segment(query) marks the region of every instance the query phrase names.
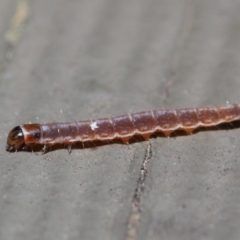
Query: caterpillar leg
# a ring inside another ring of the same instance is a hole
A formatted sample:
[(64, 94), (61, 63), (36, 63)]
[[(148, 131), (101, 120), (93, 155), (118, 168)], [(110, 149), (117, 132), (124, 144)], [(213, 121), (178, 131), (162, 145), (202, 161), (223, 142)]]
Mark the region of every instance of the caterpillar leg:
[(69, 155), (70, 155), (72, 151), (72, 146), (74, 145), (70, 144), (69, 144), (67, 148), (68, 148)]
[(43, 154), (47, 153), (50, 148), (49, 145), (44, 145), (44, 146), (41, 151), (42, 155)]

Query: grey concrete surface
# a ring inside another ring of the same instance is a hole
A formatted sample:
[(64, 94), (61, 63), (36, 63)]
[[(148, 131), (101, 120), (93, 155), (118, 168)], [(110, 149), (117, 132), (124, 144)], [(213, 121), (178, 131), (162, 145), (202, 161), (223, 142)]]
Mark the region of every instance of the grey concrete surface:
[(159, 137), (151, 139), (152, 151), (139, 207), (139, 220), (135, 226), (134, 233), (130, 236), (128, 219), (131, 214), (132, 203), (146, 149), (149, 143), (142, 141), (127, 145), (116, 144), (80, 149), (74, 149), (70, 156), (65, 148), (42, 155), (29, 152), (9, 153), (5, 151), (6, 136), (11, 128), (25, 122), (45, 122), (83, 120), (165, 107), (172, 108), (224, 104), (228, 102), (239, 102), (240, 76), (240, 0), (223, 1), (215, 0), (138, 0), (134, 1), (100, 0), (76, 1), (53, 0), (29, 1), (0, 0), (0, 170), (0, 239), (40, 240), (45, 239), (142, 239), (185, 239), (240, 239), (240, 128), (234, 128), (198, 132), (190, 136), (183, 135), (169, 138)]

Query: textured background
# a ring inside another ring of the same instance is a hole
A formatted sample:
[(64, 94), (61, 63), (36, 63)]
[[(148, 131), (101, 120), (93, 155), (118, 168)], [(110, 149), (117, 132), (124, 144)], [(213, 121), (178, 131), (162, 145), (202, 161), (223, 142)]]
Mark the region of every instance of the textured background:
[(147, 175), (144, 184), (144, 192), (141, 196), (135, 222), (131, 222), (132, 203), (141, 167), (149, 142), (138, 142), (128, 145), (117, 144), (74, 150), (70, 156), (65, 148), (42, 155), (27, 152), (9, 153), (5, 151), (6, 136), (11, 128), (24, 122), (43, 122), (81, 120), (116, 115), (143, 110), (225, 104), (227, 102), (239, 102), (240, 76), (240, 0), (234, 0), (133, 0), (87, 0), (40, 0), (0, 0), (0, 196), (0, 239), (40, 240), (45, 239), (174, 239), (239, 239), (240, 231), (240, 129), (231, 127), (218, 131), (202, 131), (190, 136), (183, 135), (170, 138), (151, 138), (152, 156), (149, 160)]

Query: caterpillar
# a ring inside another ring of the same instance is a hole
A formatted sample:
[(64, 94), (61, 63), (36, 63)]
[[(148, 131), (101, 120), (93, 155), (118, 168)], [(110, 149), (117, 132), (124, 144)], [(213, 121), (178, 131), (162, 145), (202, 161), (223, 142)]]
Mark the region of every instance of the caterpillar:
[(222, 123), (233, 122), (231, 121), (240, 120), (240, 104), (229, 104), (225, 106), (214, 106), (194, 108), (164, 109), (147, 111), (117, 116), (115, 117), (64, 123), (52, 123), (40, 124), (36, 123), (17, 126), (10, 131), (7, 139), (6, 150), (9, 151), (16, 151), (22, 149), (26, 146), (31, 146), (35, 144), (43, 145), (43, 151), (45, 151), (47, 147), (56, 144), (68, 145), (70, 151), (73, 144), (77, 142), (104, 141), (108, 141), (116, 139), (121, 139), (125, 144), (135, 135), (141, 136), (147, 141), (154, 132), (163, 132), (167, 138), (173, 131), (180, 130), (184, 130), (187, 134), (191, 134), (196, 129), (200, 127), (209, 127), (216, 126)]

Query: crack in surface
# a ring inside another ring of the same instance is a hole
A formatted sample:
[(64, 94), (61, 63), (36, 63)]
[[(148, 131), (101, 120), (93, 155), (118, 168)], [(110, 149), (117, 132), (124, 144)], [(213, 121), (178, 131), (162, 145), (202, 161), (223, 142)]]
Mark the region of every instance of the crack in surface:
[(30, 0), (20, 0), (18, 4), (15, 12), (11, 20), (11, 23), (5, 35), (5, 38), (8, 44), (8, 48), (6, 53), (5, 56), (6, 59), (9, 60), (12, 58), (13, 54), (14, 48), (19, 41), (22, 33), (23, 31), (23, 26), (27, 20), (29, 16), (30, 12)]
[(150, 142), (149, 140), (149, 142), (146, 151), (145, 156), (142, 163), (137, 185), (131, 204), (131, 208), (129, 216), (127, 222), (126, 240), (135, 240), (137, 236), (137, 227), (138, 227), (141, 216), (141, 202), (145, 188), (145, 182), (147, 175), (147, 173), (148, 165), (152, 155), (152, 146)]

